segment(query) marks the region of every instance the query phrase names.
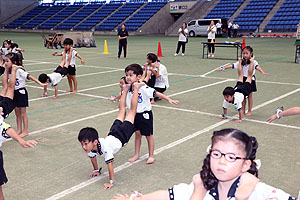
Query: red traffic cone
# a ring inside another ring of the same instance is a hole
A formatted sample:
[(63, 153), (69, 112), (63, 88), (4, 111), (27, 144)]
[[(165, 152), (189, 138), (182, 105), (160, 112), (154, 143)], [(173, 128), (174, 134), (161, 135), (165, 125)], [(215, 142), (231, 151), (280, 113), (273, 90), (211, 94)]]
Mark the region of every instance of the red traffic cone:
[(160, 41), (158, 44), (157, 58), (158, 57), (164, 57), (162, 54), (161, 45)]
[(243, 37), (242, 49), (246, 46), (245, 39), (245, 37)]

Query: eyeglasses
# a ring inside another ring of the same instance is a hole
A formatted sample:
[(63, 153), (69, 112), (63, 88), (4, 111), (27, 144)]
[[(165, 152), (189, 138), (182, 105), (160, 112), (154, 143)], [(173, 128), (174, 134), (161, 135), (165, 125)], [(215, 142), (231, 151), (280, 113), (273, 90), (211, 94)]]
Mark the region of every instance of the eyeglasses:
[(234, 162), (238, 159), (247, 159), (245, 158), (239, 157), (232, 153), (226, 153), (226, 154), (221, 152), (217, 150), (213, 150), (210, 152), (210, 156), (215, 159), (220, 159), (223, 155), (227, 161), (230, 162)]

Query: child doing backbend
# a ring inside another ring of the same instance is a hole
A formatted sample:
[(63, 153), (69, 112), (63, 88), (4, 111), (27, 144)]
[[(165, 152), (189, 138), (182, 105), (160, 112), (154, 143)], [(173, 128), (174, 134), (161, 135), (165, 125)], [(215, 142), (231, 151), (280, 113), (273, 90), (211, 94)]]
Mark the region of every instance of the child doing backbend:
[[(252, 93), (257, 91), (256, 83), (255, 70), (257, 70), (262, 73), (263, 76), (268, 75), (268, 73), (264, 72), (262, 68), (261, 68), (256, 60), (254, 60), (253, 63), (253, 71), (252, 76), (251, 89), (250, 93), (248, 97), (248, 110), (246, 116), (251, 116), (252, 112), (253, 102), (253, 97)], [(245, 82), (248, 76), (248, 70), (250, 65), (250, 61), (253, 56), (253, 48), (249, 46), (245, 46), (242, 51), (243, 57), (242, 61), (243, 77), (243, 82)], [(222, 68), (215, 70), (218, 71), (223, 71), (229, 69), (238, 69), (239, 62), (236, 62), (231, 65), (223, 66), (220, 67)], [(246, 99), (244, 99), (242, 106), (243, 104), (242, 112), (245, 113), (246, 109)]]
[(137, 193), (133, 193), (131, 196), (119, 194), (112, 199), (115, 200), (195, 200), (227, 200), (231, 199), (242, 200), (269, 200), (273, 199), (288, 200), (296, 200), (288, 194), (281, 190), (268, 185), (259, 181), (256, 177), (258, 173), (254, 160), (256, 157), (256, 153), (258, 146), (256, 138), (249, 136), (245, 133), (239, 130), (230, 128), (218, 131), (214, 131), (211, 141), (211, 146), (209, 150), (209, 153), (204, 160), (201, 172), (193, 177), (193, 184), (182, 184), (176, 185), (168, 190), (163, 190), (144, 195)]

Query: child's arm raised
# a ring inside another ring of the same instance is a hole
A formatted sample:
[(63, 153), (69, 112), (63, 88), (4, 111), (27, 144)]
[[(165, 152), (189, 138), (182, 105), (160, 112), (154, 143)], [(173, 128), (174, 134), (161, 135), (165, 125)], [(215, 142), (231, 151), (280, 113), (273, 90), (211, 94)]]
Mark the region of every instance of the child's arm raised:
[(85, 64), (85, 62), (81, 56), (81, 55), (77, 53), (76, 56), (77, 57), (81, 60), (81, 64)]
[(156, 91), (155, 96), (160, 97), (158, 98), (166, 100), (171, 104), (177, 104), (181, 102), (177, 100), (174, 100), (161, 93)]
[(113, 162), (110, 162), (106, 165), (108, 166), (109, 178), (109, 183), (105, 183), (103, 186), (103, 189), (109, 189), (114, 186), (115, 181), (114, 178), (114, 171)]
[[(69, 66), (72, 58), (72, 54), (73, 48), (71, 48), (68, 54), (68, 60), (65, 61), (65, 65), (63, 66), (68, 67)], [(67, 52), (64, 53), (67, 54)]]

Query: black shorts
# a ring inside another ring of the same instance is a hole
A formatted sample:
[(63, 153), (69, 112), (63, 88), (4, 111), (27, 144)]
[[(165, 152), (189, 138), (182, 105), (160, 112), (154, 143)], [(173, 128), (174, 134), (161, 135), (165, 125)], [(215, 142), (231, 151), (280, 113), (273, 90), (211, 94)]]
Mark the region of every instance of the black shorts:
[(251, 92), (251, 84), (248, 82), (243, 83), (239, 81), (238, 81), (234, 89), (236, 91), (234, 92), (239, 92), (243, 94), (245, 98), (247, 98)]
[[(256, 81), (252, 79), (251, 83), (251, 87), (250, 94), (252, 92), (256, 92), (257, 91), (256, 82)], [(245, 83), (247, 78), (248, 77), (243, 77), (243, 82)], [(255, 75), (254, 78), (255, 80)]]
[(0, 186), (6, 183), (8, 180), (6, 176), (6, 175), (3, 164), (3, 155), (1, 149), (0, 152)]
[(54, 72), (59, 73), (63, 76), (63, 77), (67, 75), (68, 71), (68, 68), (59, 66), (54, 70)]
[(19, 89), (14, 91), (14, 97), (13, 101), (14, 101), (16, 107), (27, 107), (29, 106), (28, 99), (28, 93), (26, 89), (27, 88), (21, 88)]
[(139, 130), (143, 136), (148, 136), (153, 135), (153, 115), (152, 111), (145, 111), (142, 113), (136, 113), (134, 124), (135, 130), (133, 131), (135, 131)]
[(166, 85), (165, 88), (161, 88), (155, 87), (154, 88), (156, 91), (161, 93), (165, 92), (167, 88), (166, 89)]
[(123, 122), (118, 119), (116, 119), (111, 127), (110, 131), (108, 135), (111, 135), (117, 138), (121, 141), (122, 145), (123, 146), (128, 143), (128, 142), (134, 131), (134, 126), (131, 122), (127, 121), (125, 121)]
[(74, 66), (70, 65), (69, 64), (68, 71), (68, 75), (76, 75), (76, 68), (74, 64)]
[(3, 109), (3, 118), (7, 118), (10, 113), (15, 109), (15, 104), (13, 100), (7, 97), (0, 96), (0, 107), (4, 108)]

